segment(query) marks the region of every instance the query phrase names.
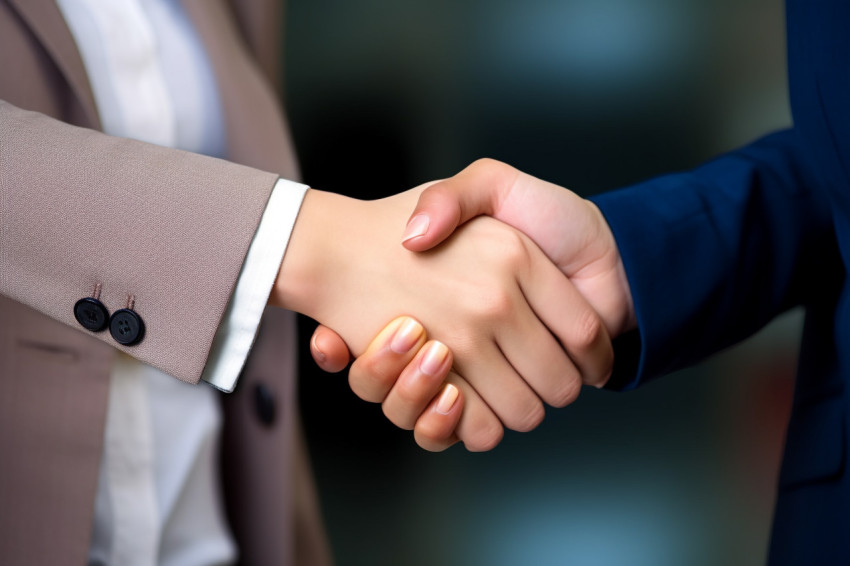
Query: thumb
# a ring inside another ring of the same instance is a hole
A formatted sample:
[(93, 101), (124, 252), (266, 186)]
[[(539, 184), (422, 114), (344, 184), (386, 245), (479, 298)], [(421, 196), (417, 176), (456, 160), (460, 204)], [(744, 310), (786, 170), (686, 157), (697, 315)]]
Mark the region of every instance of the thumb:
[(451, 235), (458, 226), (479, 215), (493, 215), (506, 194), (510, 191), (519, 174), (517, 170), (503, 163), (489, 159), (482, 159), (475, 162), (453, 177), (432, 184), (421, 193), (417, 205), (410, 218), (403, 236), (403, 246), (412, 251), (425, 251), (435, 246)]
[(348, 363), (350, 358), (349, 349), (341, 337), (334, 331), (320, 324), (314, 332), (310, 342), (310, 350), (314, 360), (321, 369), (330, 373), (335, 373), (344, 369)]

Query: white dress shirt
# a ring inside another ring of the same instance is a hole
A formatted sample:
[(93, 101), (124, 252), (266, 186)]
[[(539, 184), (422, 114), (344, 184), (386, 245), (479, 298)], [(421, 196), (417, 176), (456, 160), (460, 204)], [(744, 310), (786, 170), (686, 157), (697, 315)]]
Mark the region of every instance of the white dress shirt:
[[(234, 563), (238, 554), (224, 518), (217, 467), (219, 434), (222, 417), (214, 389), (187, 385), (130, 357), (119, 354), (112, 370), (104, 449), (95, 504), (95, 521), (89, 559), (92, 564), (185, 566)], [(105, 133), (224, 158), (226, 143), (223, 116), (212, 67), (194, 29), (178, 0), (57, 0), (79, 49), (91, 83)], [(273, 191), (245, 261), (231, 301), (217, 333), (202, 379), (227, 392), (233, 389), (250, 350), (306, 189), (303, 185), (279, 179)]]

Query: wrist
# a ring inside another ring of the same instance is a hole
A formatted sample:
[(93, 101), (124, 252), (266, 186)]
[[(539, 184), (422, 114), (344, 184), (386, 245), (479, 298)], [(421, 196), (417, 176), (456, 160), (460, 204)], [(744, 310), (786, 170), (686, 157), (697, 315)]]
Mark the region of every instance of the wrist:
[(347, 202), (357, 202), (352, 199), (331, 193), (310, 189), (306, 193), (269, 299), (269, 304), (292, 310), (316, 318), (316, 311), (322, 303), (323, 281), (328, 281), (329, 266), (334, 265), (335, 241), (339, 239), (338, 231), (343, 224), (337, 219), (342, 217), (341, 210)]
[(270, 297), (270, 304), (304, 314), (338, 331), (353, 353), (363, 352), (368, 342), (363, 339), (373, 336), (386, 321), (399, 314), (401, 289), (414, 287), (410, 281), (398, 282), (409, 270), (409, 262), (414, 256), (397, 243), (397, 235), (402, 233), (406, 216), (413, 207), (418, 194), (412, 190), (392, 198), (368, 202), (310, 189), (306, 194)]

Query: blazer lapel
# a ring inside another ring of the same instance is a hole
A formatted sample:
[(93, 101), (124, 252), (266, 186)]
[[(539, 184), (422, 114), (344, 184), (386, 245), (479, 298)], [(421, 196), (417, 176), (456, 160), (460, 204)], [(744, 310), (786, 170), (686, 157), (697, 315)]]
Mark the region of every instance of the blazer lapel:
[[(292, 145), (287, 133), (285, 119), (279, 112), (279, 103), (272, 88), (264, 80), (256, 64), (247, 53), (247, 45), (234, 26), (230, 6), (220, 0), (183, 0), (184, 5), (210, 55), (218, 80), (225, 113), (230, 159), (243, 164), (277, 172), (290, 179), (299, 177)], [(83, 62), (73, 38), (57, 5), (52, 0), (8, 0), (9, 4), (30, 28), (52, 58), (80, 103), (91, 128), (102, 129), (92, 89)]]
[(91, 127), (95, 129), (101, 129), (100, 122), (93, 94), (85, 68), (75, 42), (56, 3), (49, 0), (9, 0), (9, 3), (35, 34), (55, 62), (81, 104)]

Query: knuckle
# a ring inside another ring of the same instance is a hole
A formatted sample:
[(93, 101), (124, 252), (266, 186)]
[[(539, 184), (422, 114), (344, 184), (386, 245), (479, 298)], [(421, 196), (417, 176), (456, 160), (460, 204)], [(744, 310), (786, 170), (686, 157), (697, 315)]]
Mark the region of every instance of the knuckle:
[(545, 409), (541, 401), (535, 398), (533, 402), (526, 408), (519, 413), (517, 417), (509, 418), (510, 424), (506, 423), (509, 429), (519, 432), (528, 432), (536, 428), (543, 420), (545, 416)]
[(490, 326), (498, 322), (508, 319), (513, 315), (514, 309), (514, 299), (510, 291), (502, 288), (492, 288), (480, 289), (476, 296), (472, 299), (468, 307), (469, 312), (473, 319)]
[(454, 200), (454, 194), (449, 185), (448, 185), (443, 182), (439, 182), (423, 190), (423, 195), (427, 195), (427, 199), (433, 199), (438, 202), (442, 202), (450, 199)]
[(594, 310), (589, 308), (582, 311), (578, 317), (574, 326), (575, 332), (572, 337), (573, 347), (577, 348), (581, 350), (586, 350), (595, 345), (604, 333), (604, 328), (601, 319)]
[(490, 292), (484, 305), (482, 315), (487, 320), (501, 320), (507, 318), (513, 311), (513, 298), (510, 293), (502, 289), (498, 289)]
[(418, 446), (423, 449), (429, 452), (440, 452), (444, 451), (452, 445), (452, 441), (434, 441), (430, 439), (421, 437), (414, 432), (414, 437)]
[(469, 169), (473, 171), (477, 174), (486, 174), (490, 178), (497, 178), (508, 177), (514, 173), (515, 169), (507, 164), (492, 158), (480, 158), (470, 164)]
[(401, 405), (408, 408), (423, 407), (431, 399), (427, 397), (427, 392), (423, 391), (423, 387), (418, 387), (403, 379), (398, 381), (392, 389), (392, 394)]
[(438, 451), (433, 448), (440, 445), (444, 446), (438, 450), (445, 449), (447, 443), (453, 433), (453, 429), (448, 427), (443, 423), (438, 420), (427, 418), (420, 418), (416, 423), (414, 427), (414, 436), (417, 443), (421, 447), (431, 451)]
[(501, 424), (496, 419), (491, 423), (478, 430), (467, 438), (463, 439), (464, 444), (469, 451), (474, 452), (485, 452), (494, 449), (501, 441), (504, 435), (504, 430)]
[(560, 380), (559, 385), (553, 395), (546, 399), (547, 403), (556, 408), (562, 408), (573, 403), (579, 396), (581, 389), (581, 380), (574, 375)]
[(376, 360), (371, 358), (360, 358), (353, 363), (349, 372), (349, 384), (353, 392), (363, 400), (371, 402), (382, 402), (395, 381), (396, 377)]
[(528, 264), (529, 258), (529, 254), (524, 237), (516, 230), (506, 228), (500, 230), (499, 255), (506, 266), (513, 270), (524, 267)]

